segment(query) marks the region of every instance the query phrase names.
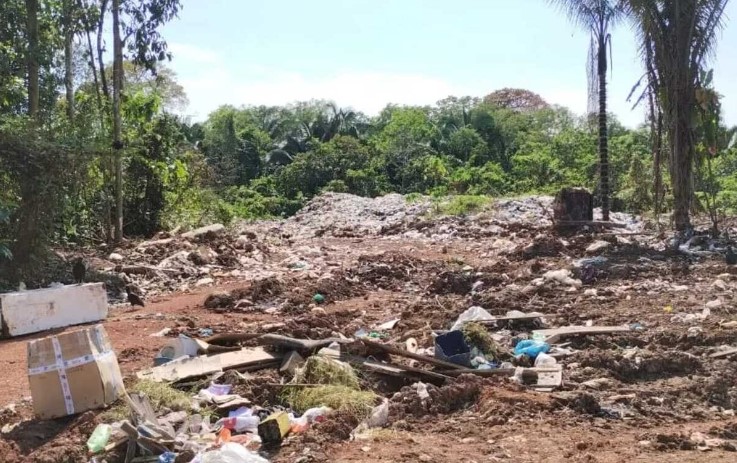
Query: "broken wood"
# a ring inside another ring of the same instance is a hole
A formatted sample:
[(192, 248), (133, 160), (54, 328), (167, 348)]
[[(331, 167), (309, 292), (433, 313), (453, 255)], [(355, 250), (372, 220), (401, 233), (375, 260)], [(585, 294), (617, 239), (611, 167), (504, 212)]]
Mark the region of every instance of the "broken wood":
[(614, 228), (626, 228), (626, 224), (615, 222), (611, 222), (588, 220), (581, 221), (562, 221), (556, 222), (556, 225), (562, 227), (576, 227), (589, 226), (593, 227)]
[(209, 344), (216, 345), (230, 344), (240, 342), (247, 341), (258, 338), (263, 335), (260, 333), (221, 333), (204, 339), (205, 342)]
[(453, 363), (440, 360), (427, 356), (410, 352), (406, 350), (364, 339), (362, 339), (363, 344), (369, 347), (381, 350), (387, 353), (396, 355), (420, 361), (431, 365), (448, 369), (462, 369), (465, 367)]
[(181, 273), (180, 270), (143, 265), (128, 265), (124, 266), (117, 266), (116, 269), (119, 273), (124, 273), (128, 275), (143, 275), (147, 277), (172, 276)]
[(268, 352), (261, 348), (253, 348), (207, 356), (201, 356), (177, 360), (146, 370), (137, 372), (138, 379), (146, 379), (158, 382), (166, 381), (173, 382), (195, 377), (208, 375), (231, 369), (242, 371), (249, 368), (256, 369), (266, 368), (264, 365), (280, 364), (283, 355)]
[(567, 327), (563, 327), (548, 329), (533, 330), (533, 334), (543, 335), (546, 342), (550, 344), (556, 343), (558, 340), (573, 336), (608, 334), (612, 334), (632, 331), (628, 326), (569, 326)]
[(449, 370), (445, 370), (441, 372), (444, 375), (455, 377), (460, 376), (464, 374), (470, 374), (483, 377), (508, 376), (512, 376), (515, 372), (514, 368), (483, 369), (478, 369), (462, 368), (463, 369)]
[(445, 374), (402, 365), (375, 362), (367, 360), (360, 364), (361, 368), (377, 373), (398, 377), (410, 379), (411, 378), (418, 378), (424, 381), (430, 382), (434, 382), (438, 381), (443, 382), (453, 378), (450, 376)]
[(276, 334), (266, 334), (257, 338), (259, 342), (265, 344), (292, 350), (313, 351), (328, 346), (333, 343), (350, 343), (354, 341), (351, 339), (331, 338), (319, 340), (299, 339)]
[(470, 321), (467, 323), (478, 323), (484, 325), (488, 325), (493, 324), (498, 321), (511, 321), (532, 320), (541, 318), (546, 317), (552, 317), (551, 315), (543, 314), (523, 314), (525, 315), (511, 316), (505, 316), (495, 317), (494, 319), (486, 320), (480, 320)]
[(722, 358), (737, 354), (737, 348), (733, 348), (729, 349), (713, 353), (708, 356), (711, 358)]

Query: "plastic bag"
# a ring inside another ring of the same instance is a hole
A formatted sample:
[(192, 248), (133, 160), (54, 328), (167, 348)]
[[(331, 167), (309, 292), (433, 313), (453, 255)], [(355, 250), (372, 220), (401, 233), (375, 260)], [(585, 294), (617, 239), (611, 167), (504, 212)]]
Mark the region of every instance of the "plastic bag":
[(453, 331), (461, 329), (465, 323), (473, 321), (488, 320), (492, 320), (495, 318), (486, 310), (481, 307), (473, 306), (468, 309), (461, 314), (459, 316), (455, 323), (454, 323), (450, 329), (450, 331)]
[(550, 346), (546, 343), (538, 340), (522, 340), (515, 346), (514, 353), (516, 355), (526, 355), (534, 360), (540, 353), (546, 353), (550, 350)]
[(240, 444), (232, 443), (225, 443), (219, 449), (206, 452), (200, 455), (199, 458), (194, 460), (202, 463), (268, 463), (268, 461), (259, 455), (248, 450)]

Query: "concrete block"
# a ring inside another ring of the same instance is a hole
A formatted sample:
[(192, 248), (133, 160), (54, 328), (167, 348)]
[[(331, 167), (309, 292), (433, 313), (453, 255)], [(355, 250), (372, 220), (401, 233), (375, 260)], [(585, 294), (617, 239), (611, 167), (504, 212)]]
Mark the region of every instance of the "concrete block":
[(70, 285), (57, 287), (0, 294), (0, 318), (3, 336), (16, 336), (80, 324), (103, 320), (108, 316), (107, 295), (103, 283), (90, 283), (79, 285)]

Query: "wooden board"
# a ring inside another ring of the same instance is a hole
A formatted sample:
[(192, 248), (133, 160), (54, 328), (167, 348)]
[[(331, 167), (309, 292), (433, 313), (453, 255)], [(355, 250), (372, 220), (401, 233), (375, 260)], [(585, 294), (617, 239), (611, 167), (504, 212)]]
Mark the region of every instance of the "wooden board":
[(551, 344), (568, 337), (575, 336), (589, 335), (608, 334), (613, 334), (631, 331), (628, 326), (569, 326), (550, 329), (533, 330), (533, 334), (539, 334), (545, 336), (545, 342)]
[(363, 339), (361, 341), (368, 347), (378, 349), (390, 354), (392, 354), (420, 361), (424, 363), (443, 368), (450, 369), (462, 369), (463, 366), (448, 362), (436, 359), (432, 357), (422, 355), (410, 352), (406, 350), (394, 347), (389, 345)]
[(720, 358), (727, 357), (732, 355), (737, 354), (737, 348), (732, 348), (726, 350), (713, 353), (708, 356), (711, 358)]
[(189, 378), (213, 374), (227, 369), (246, 368), (263, 364), (272, 364), (281, 360), (281, 355), (268, 352), (261, 348), (253, 348), (207, 356), (201, 356), (175, 361), (137, 373), (138, 379), (147, 379), (159, 382), (166, 381), (173, 382)]

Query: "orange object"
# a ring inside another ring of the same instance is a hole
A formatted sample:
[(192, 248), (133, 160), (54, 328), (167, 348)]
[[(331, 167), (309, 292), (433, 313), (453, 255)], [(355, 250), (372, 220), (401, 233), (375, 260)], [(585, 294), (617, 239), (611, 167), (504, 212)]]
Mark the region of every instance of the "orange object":
[(217, 441), (218, 445), (220, 443), (225, 443), (230, 442), (231, 438), (232, 435), (230, 430), (226, 428), (223, 428), (218, 435)]

